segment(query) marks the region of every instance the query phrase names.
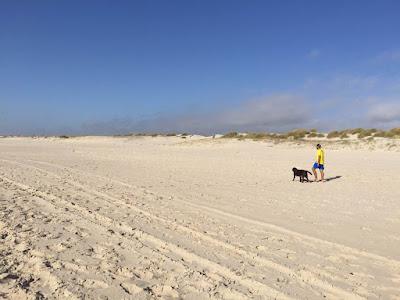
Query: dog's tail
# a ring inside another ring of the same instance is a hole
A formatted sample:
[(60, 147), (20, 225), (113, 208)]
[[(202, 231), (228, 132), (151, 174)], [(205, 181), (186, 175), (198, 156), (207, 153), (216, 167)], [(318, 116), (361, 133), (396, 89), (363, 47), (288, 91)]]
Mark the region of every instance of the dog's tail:
[(312, 174), (312, 173), (308, 171), (306, 172), (309, 173), (311, 176)]

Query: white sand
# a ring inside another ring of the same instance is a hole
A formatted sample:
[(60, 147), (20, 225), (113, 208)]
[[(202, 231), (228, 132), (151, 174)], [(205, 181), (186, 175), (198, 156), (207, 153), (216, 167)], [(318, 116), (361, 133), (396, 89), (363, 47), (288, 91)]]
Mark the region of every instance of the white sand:
[(382, 141), (375, 144), (367, 143), (345, 147), (332, 143), (326, 144), (327, 178), (342, 176), (324, 183), (306, 183), (292, 182), (291, 167), (311, 169), (315, 151), (311, 144), (282, 144), (214, 139), (84, 137), (68, 139), (1, 138), (0, 146), (0, 298), (45, 298), (134, 299), (165, 298), (205, 299), (212, 298), (235, 299), (251, 298), (334, 299), (400, 299), (400, 154), (394, 141)]

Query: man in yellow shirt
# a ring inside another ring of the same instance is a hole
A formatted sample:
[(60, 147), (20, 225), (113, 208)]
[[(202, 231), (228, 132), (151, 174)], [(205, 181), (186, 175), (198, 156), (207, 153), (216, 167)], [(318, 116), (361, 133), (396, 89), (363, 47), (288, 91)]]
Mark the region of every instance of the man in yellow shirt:
[(312, 168), (313, 173), (315, 177), (315, 181), (318, 181), (318, 179), (316, 169), (319, 169), (321, 174), (321, 179), (320, 181), (324, 181), (324, 150), (323, 150), (321, 145), (319, 144), (318, 143), (316, 147), (317, 149), (316, 161), (314, 164)]

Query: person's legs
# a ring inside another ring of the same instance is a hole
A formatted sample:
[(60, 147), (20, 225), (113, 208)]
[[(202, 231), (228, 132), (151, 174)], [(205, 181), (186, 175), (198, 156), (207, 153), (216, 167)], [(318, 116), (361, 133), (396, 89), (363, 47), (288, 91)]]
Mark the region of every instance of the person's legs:
[(318, 180), (317, 175), (316, 169), (313, 167), (312, 169), (313, 175), (314, 173), (315, 181), (317, 181)]
[(322, 169), (320, 169), (321, 177), (321, 181), (324, 181), (324, 170)]

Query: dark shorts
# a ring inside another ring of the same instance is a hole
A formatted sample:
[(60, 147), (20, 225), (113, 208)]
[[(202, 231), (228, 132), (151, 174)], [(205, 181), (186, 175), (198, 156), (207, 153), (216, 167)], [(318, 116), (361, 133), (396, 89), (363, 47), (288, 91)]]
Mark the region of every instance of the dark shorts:
[(315, 163), (314, 164), (312, 168), (314, 169), (317, 169), (324, 170), (324, 165), (322, 164), (318, 164), (317, 162)]

